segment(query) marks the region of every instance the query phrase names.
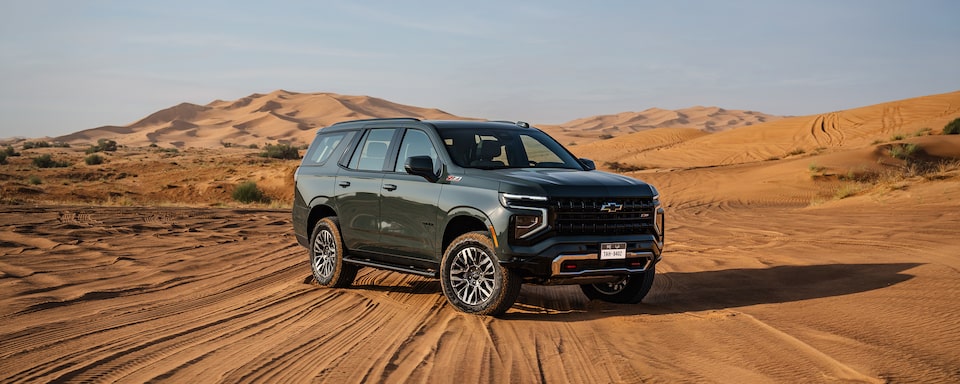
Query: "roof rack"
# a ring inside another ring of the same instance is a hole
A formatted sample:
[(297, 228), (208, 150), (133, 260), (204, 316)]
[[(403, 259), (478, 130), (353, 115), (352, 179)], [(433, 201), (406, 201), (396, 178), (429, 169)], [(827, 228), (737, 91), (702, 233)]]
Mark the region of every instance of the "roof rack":
[(382, 121), (407, 120), (405, 121), (422, 121), (418, 118), (408, 117), (395, 117), (393, 118), (375, 118), (365, 119), (351, 120), (338, 122), (332, 125), (337, 125), (341, 124), (359, 122)]

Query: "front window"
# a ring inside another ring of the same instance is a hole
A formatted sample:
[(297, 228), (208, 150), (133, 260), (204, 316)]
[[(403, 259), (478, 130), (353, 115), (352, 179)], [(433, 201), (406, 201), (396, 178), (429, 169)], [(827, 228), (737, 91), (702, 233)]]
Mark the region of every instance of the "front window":
[(484, 169), (517, 168), (562, 168), (582, 170), (581, 165), (567, 150), (549, 136), (539, 130), (531, 129), (484, 129), (480, 131), (457, 128), (438, 129), (448, 152), (456, 164), (462, 167)]

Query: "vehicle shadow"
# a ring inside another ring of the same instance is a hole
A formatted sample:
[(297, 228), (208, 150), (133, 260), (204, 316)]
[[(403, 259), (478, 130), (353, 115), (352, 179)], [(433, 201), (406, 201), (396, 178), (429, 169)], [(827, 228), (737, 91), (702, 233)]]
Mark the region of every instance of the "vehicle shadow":
[(643, 302), (638, 304), (614, 304), (589, 300), (580, 293), (579, 287), (551, 287), (525, 286), (513, 309), (500, 318), (558, 321), (579, 321), (612, 316), (669, 314), (724, 309), (762, 304), (781, 303), (854, 294), (888, 287), (911, 279), (915, 276), (903, 272), (923, 264), (915, 263), (897, 263), (893, 264), (841, 264), (798, 266), (779, 266), (761, 269), (734, 269), (694, 272), (676, 272), (658, 273), (653, 288)]

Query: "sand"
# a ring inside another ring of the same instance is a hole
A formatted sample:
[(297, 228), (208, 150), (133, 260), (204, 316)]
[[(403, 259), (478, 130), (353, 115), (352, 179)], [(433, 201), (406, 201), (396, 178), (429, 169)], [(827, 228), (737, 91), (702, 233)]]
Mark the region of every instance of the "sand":
[[(252, 148), (188, 148), (175, 153), (154, 148), (123, 148), (98, 166), (82, 165), (83, 147), (33, 149), (0, 167), (0, 382), (282, 382), (710, 382), (960, 382), (960, 236), (960, 137), (937, 134), (944, 122), (960, 116), (957, 92), (824, 115), (824, 131), (811, 131), (818, 116), (790, 118), (710, 134), (694, 128), (652, 129), (571, 147), (575, 154), (638, 169), (625, 173), (658, 186), (667, 210), (667, 244), (653, 289), (641, 305), (618, 305), (588, 300), (575, 286), (523, 286), (518, 302), (501, 318), (461, 314), (446, 303), (436, 280), (364, 268), (350, 289), (326, 289), (313, 285), (305, 250), (295, 243), (290, 216), (291, 174), (297, 162), (261, 159)], [(257, 180), (273, 202), (243, 206), (230, 200), (230, 189), (244, 180)], [(70, 168), (40, 170), (29, 166), (30, 157), (43, 153), (75, 161)], [(891, 150), (914, 144), (918, 151), (900, 159)], [(236, 103), (216, 102), (210, 106), (226, 108)], [(41, 184), (25, 181), (38, 174)]]

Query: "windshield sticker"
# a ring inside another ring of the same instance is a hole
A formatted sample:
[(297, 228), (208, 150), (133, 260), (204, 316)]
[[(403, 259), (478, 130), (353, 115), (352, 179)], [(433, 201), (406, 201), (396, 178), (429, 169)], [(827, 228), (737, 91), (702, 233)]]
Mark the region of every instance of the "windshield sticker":
[(446, 179), (446, 181), (451, 182), (458, 182), (462, 180), (462, 177), (458, 176), (450, 175), (448, 175)]

